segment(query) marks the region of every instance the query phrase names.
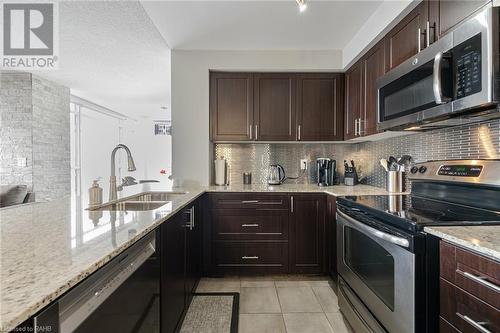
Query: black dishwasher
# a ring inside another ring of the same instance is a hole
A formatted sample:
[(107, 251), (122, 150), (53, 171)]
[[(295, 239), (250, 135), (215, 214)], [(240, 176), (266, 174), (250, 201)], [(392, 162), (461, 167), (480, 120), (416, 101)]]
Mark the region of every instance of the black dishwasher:
[(41, 330), (51, 325), (51, 332), (70, 333), (107, 333), (111, 332), (130, 333), (160, 333), (160, 256), (159, 231), (153, 231), (138, 241), (103, 267), (83, 281), (65, 295), (58, 301), (34, 318), (34, 327)]

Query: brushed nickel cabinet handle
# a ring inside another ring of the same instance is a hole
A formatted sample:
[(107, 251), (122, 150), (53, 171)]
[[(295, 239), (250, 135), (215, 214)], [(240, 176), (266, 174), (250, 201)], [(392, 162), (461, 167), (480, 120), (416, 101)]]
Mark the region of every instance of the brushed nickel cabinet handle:
[(485, 333), (493, 333), (489, 330), (487, 329), (482, 325), (486, 325), (489, 323), (485, 322), (477, 322), (471, 318), (466, 315), (463, 315), (458, 312), (456, 312), (456, 315), (460, 317), (461, 319), (465, 321), (469, 324), (475, 328), (479, 331)]
[(291, 208), (290, 209), (292, 214), (294, 211), (294, 198), (295, 197), (291, 196), (291, 206), (290, 206)]
[(258, 224), (242, 224), (242, 227), (257, 227), (260, 225)]
[(259, 201), (257, 200), (242, 200), (241, 203), (244, 204), (259, 203)]
[(298, 125), (298, 139), (300, 142), (301, 138), (301, 125)]
[(259, 259), (259, 257), (257, 256), (242, 256), (242, 259), (245, 260), (252, 260)]
[(458, 269), (457, 268), (456, 272), (463, 275), (468, 278), (486, 287), (490, 288), (499, 293), (500, 293), (500, 286), (497, 285), (487, 280), (483, 277), (472, 274), (468, 272), (464, 272)]
[(252, 129), (253, 125), (249, 125), (249, 139), (252, 140)]
[(255, 140), (258, 140), (258, 125), (255, 125)]
[(417, 33), (417, 44), (418, 52), (422, 51), (421, 50), (421, 28), (418, 28)]
[(426, 23), (426, 47), (429, 47), (430, 45), (430, 23), (428, 20)]

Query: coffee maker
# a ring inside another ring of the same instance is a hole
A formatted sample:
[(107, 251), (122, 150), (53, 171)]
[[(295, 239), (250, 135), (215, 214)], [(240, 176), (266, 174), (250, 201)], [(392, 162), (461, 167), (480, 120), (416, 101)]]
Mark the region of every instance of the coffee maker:
[(335, 180), (336, 165), (336, 161), (332, 159), (328, 158), (319, 158), (316, 160), (317, 168), (317, 182), (318, 186), (330, 186), (334, 184)]

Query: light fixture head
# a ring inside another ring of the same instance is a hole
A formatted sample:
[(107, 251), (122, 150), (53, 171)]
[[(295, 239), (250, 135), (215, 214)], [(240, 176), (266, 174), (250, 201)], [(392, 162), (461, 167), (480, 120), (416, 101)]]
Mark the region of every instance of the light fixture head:
[(306, 0), (296, 0), (297, 3), (299, 7), (299, 11), (302, 12), (304, 12), (307, 8)]

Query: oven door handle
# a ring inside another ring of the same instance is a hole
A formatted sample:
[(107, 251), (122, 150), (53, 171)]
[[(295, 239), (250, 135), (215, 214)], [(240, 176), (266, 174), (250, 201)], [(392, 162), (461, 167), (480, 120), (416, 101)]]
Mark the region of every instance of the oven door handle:
[(393, 244), (407, 248), (409, 247), (409, 241), (404, 238), (395, 236), (376, 229), (371, 227), (352, 218), (339, 210), (337, 212), (339, 215), (357, 228), (371, 235), (389, 242)]

